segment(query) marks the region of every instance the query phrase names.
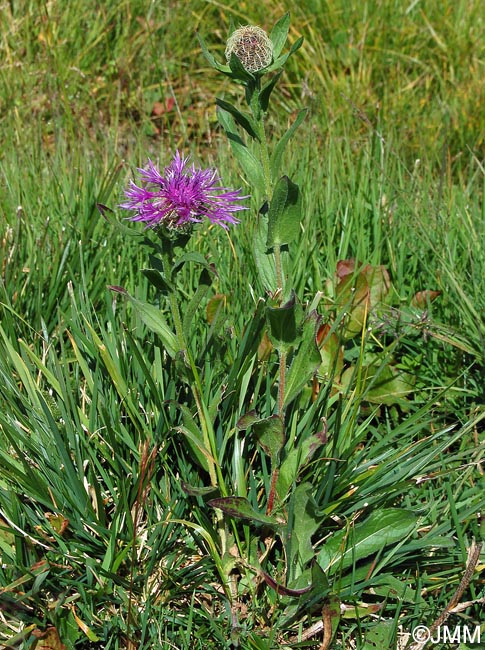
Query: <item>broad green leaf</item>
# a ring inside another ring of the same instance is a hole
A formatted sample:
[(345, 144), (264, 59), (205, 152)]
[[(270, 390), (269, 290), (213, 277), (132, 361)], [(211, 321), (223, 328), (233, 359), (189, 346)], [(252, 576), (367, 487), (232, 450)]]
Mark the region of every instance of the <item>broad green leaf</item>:
[(259, 421), (253, 424), (253, 430), (258, 443), (263, 448), (264, 452), (270, 456), (273, 461), (277, 459), (281, 450), (285, 443), (285, 439), (284, 424), (281, 418), (277, 414), (270, 417)]
[(381, 575), (372, 580), (372, 593), (383, 597), (387, 599), (396, 600), (400, 602), (414, 603), (423, 602), (423, 597), (415, 590), (408, 586), (404, 580), (400, 580), (396, 577), (389, 574)]
[(216, 105), (223, 110), (231, 114), (235, 120), (253, 139), (260, 140), (257, 129), (251, 116), (244, 114), (231, 104), (219, 98), (216, 98)]
[(273, 46), (273, 58), (277, 59), (280, 55), (286, 42), (289, 30), (290, 22), (290, 15), (288, 11), (287, 13), (278, 20), (274, 26), (270, 34), (270, 38), (272, 42)]
[(306, 117), (308, 110), (305, 108), (300, 110), (296, 118), (292, 124), (276, 145), (270, 160), (271, 171), (274, 178), (278, 177), (279, 171), (281, 166), (282, 156), (289, 141)]
[(281, 523), (273, 517), (260, 513), (253, 508), (246, 498), (233, 496), (231, 497), (223, 497), (212, 500), (208, 502), (209, 506), (220, 509), (226, 514), (235, 518), (246, 519), (259, 523), (273, 526), (277, 526)]
[[(389, 273), (384, 266), (377, 266), (365, 265), (356, 273), (353, 269), (353, 260), (347, 260), (339, 263), (339, 268), (343, 274), (336, 288), (336, 302), (339, 308), (348, 312), (349, 316), (344, 333), (345, 337), (349, 339), (361, 333), (370, 310), (375, 308), (388, 294), (390, 287)], [(342, 266), (347, 263), (346, 267)]]
[(301, 343), (294, 357), (286, 377), (284, 404), (286, 406), (293, 400), (308, 383), (317, 371), (321, 363), (321, 356), (316, 341), (316, 329), (319, 317), (316, 312), (312, 312), (304, 322), (301, 331)]
[(217, 117), (229, 140), (233, 152), (247, 177), (250, 184), (255, 188), (264, 196), (265, 190), (265, 185), (263, 171), (261, 164), (249, 150), (237, 133), (236, 126), (231, 114), (219, 107), (217, 109)]
[(286, 175), (279, 179), (274, 189), (269, 208), (268, 215), (268, 235), (266, 244), (267, 248), (272, 248), (276, 245), (281, 246), (289, 243), (298, 238), (300, 233), (301, 211), (301, 197), (298, 185), (294, 184)]
[(180, 350), (175, 334), (169, 328), (160, 310), (152, 305), (139, 300), (130, 295), (126, 290), (121, 287), (117, 287), (111, 286), (110, 289), (124, 295), (131, 303), (141, 319), (150, 330), (158, 335), (163, 343), (166, 351), (173, 359)]
[(349, 530), (343, 530), (336, 533), (326, 542), (318, 556), (318, 563), (328, 571), (338, 567), (342, 569), (350, 567), (356, 562), (371, 555), (382, 551), (384, 547), (400, 541), (408, 535), (415, 529), (417, 518), (412, 511), (401, 509), (387, 509), (372, 513), (364, 522), (357, 524)]
[(265, 290), (269, 292), (274, 292), (277, 285), (277, 279), (274, 260), (272, 255), (268, 254), (266, 245), (268, 233), (268, 221), (267, 216), (260, 214), (258, 217), (258, 221), (253, 240), (253, 252), (259, 276)]
[(267, 307), (267, 316), (269, 327), (269, 337), (275, 348), (281, 351), (287, 351), (293, 346), (297, 344), (299, 340), (298, 322), (301, 314), (301, 307), (296, 301), (296, 296), (293, 292), (288, 302), (280, 307)]
[(297, 480), (300, 470), (305, 467), (319, 448), (326, 443), (327, 439), (326, 430), (321, 431), (308, 437), (302, 441), (298, 440), (298, 444), (293, 446), (286, 456), (280, 467), (276, 486), (276, 490), (281, 499), (285, 498), (292, 484)]
[[(320, 523), (315, 502), (313, 496), (314, 489), (311, 483), (306, 482), (298, 485), (292, 495), (288, 510), (292, 513), (292, 517), (289, 517), (288, 532), (291, 536), (291, 540), (288, 546), (288, 559), (290, 566), (297, 570), (297, 573), (301, 573), (303, 569), (314, 556), (314, 552), (311, 539), (318, 528)], [(298, 577), (294, 574), (293, 578)]]

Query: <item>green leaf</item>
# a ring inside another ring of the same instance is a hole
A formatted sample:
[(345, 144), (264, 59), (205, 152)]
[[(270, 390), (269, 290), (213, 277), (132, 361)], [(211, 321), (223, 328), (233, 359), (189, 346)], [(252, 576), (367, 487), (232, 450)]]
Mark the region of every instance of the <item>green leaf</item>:
[(175, 335), (169, 328), (160, 310), (154, 306), (139, 300), (130, 295), (123, 287), (109, 286), (110, 289), (125, 296), (130, 301), (133, 306), (135, 311), (148, 328), (159, 336), (168, 354), (174, 359), (180, 349)]
[(265, 113), (267, 112), (269, 104), (269, 100), (272, 92), (283, 72), (281, 71), (274, 75), (273, 75), (269, 82), (261, 89), (258, 99), (261, 111)]
[(215, 58), (209, 50), (206, 45), (201, 35), (197, 31), (196, 36), (200, 45), (203, 53), (205, 57), (211, 66), (219, 71), (223, 72), (227, 74), (231, 71), (229, 66), (218, 63)]
[(230, 69), (232, 74), (230, 76), (234, 79), (245, 83), (249, 83), (254, 82), (255, 78), (254, 75), (245, 68), (239, 58), (233, 53), (231, 53), (229, 64)]
[(253, 424), (253, 430), (258, 443), (263, 449), (265, 453), (271, 457), (273, 461), (277, 459), (281, 450), (285, 443), (284, 424), (280, 416), (274, 415)]
[(185, 339), (189, 341), (193, 333), (191, 329), (192, 320), (203, 299), (205, 298), (211, 285), (213, 275), (209, 273), (207, 269), (203, 269), (200, 275), (198, 286), (189, 303), (184, 310), (183, 322), (182, 327)]
[(368, 313), (382, 302), (390, 290), (390, 280), (388, 270), (383, 266), (377, 266), (365, 265), (356, 272), (354, 260), (343, 260), (338, 263), (337, 272), (340, 278), (336, 288), (336, 303), (339, 308), (348, 312), (349, 316), (344, 333), (345, 337), (349, 339), (361, 333), (366, 321)]
[(274, 189), (273, 196), (270, 203), (268, 215), (268, 235), (266, 244), (267, 248), (271, 248), (276, 245), (281, 246), (289, 243), (297, 238), (300, 232), (301, 210), (301, 197), (298, 185), (294, 184), (286, 175), (279, 179)]
[(363, 522), (348, 530), (343, 530), (336, 533), (327, 541), (318, 556), (318, 562), (327, 572), (350, 567), (356, 562), (373, 554), (381, 552), (383, 548), (391, 544), (401, 541), (415, 529), (417, 518), (412, 511), (401, 509), (389, 509), (374, 512)]
[(223, 110), (231, 114), (234, 118), (237, 124), (238, 124), (254, 139), (260, 141), (260, 138), (257, 132), (257, 129), (251, 116), (245, 114), (240, 111), (233, 105), (219, 98), (216, 98), (216, 105)]
[(265, 290), (269, 292), (274, 291), (277, 284), (277, 279), (275, 265), (272, 256), (267, 253), (267, 248), (266, 243), (268, 236), (268, 219), (266, 215), (259, 214), (258, 221), (253, 240), (253, 252), (259, 276)]
[(321, 363), (321, 357), (316, 340), (316, 329), (318, 324), (319, 318), (316, 312), (312, 312), (309, 316), (303, 323), (301, 334), (301, 343), (289, 369), (286, 378), (284, 402), (285, 407), (296, 397), (317, 371)]
[(172, 277), (174, 277), (178, 271), (182, 268), (184, 264), (188, 262), (192, 262), (197, 265), (201, 266), (214, 274), (214, 269), (211, 265), (202, 254), (194, 251), (183, 254), (174, 261), (172, 268)]
[(253, 508), (247, 499), (240, 497), (232, 496), (214, 499), (208, 502), (209, 506), (220, 509), (226, 514), (235, 518), (247, 519), (255, 522), (277, 527), (280, 523), (275, 518), (260, 513)]
[(287, 144), (298, 128), (304, 120), (309, 110), (305, 108), (299, 111), (297, 116), (292, 124), (276, 145), (272, 154), (270, 162), (272, 174), (275, 179), (278, 176), (281, 165), (282, 157)]
[(299, 334), (297, 324), (301, 311), (301, 307), (296, 301), (296, 297), (293, 291), (290, 299), (287, 303), (280, 307), (267, 307), (267, 315), (269, 327), (269, 336), (274, 346), (280, 351), (286, 351), (297, 343), (299, 339)]
[(277, 58), (273, 62), (269, 67), (265, 69), (265, 72), (271, 72), (280, 68), (285, 64), (289, 57), (295, 53), (299, 49), (303, 43), (303, 37), (300, 37), (293, 45), (288, 53)]
[(259, 191), (264, 196), (265, 190), (265, 186), (263, 170), (261, 164), (249, 150), (237, 133), (235, 123), (230, 113), (218, 107), (217, 110), (217, 117), (229, 140), (232, 150), (248, 179), (249, 183)]
[(293, 446), (286, 455), (284, 460), (281, 464), (276, 486), (276, 490), (281, 499), (285, 498), (291, 485), (297, 480), (300, 470), (305, 467), (319, 448), (327, 442), (327, 434), (324, 427), (322, 430), (315, 434), (309, 436), (303, 440), (298, 440), (298, 445)]
[(164, 294), (166, 294), (173, 290), (173, 285), (167, 281), (163, 275), (159, 270), (155, 269), (142, 269), (142, 273), (157, 290)]
[(270, 34), (270, 39), (273, 45), (273, 58), (276, 59), (280, 56), (282, 50), (287, 39), (290, 23), (290, 15), (288, 11), (284, 16), (277, 21), (272, 30)]
[(317, 530), (320, 522), (317, 513), (316, 505), (313, 496), (313, 487), (311, 483), (306, 482), (298, 485), (292, 495), (289, 509), (293, 514), (291, 530), (287, 531), (291, 534), (291, 539), (289, 545), (288, 559), (290, 566), (295, 567), (299, 566), (300, 572), (314, 556), (314, 552), (311, 540), (312, 537)]

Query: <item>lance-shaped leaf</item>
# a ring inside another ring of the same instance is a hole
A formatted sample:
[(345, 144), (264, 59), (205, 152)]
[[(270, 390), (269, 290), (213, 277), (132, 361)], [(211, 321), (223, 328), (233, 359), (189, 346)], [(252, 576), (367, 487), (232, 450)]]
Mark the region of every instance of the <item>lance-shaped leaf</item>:
[(253, 508), (248, 500), (242, 497), (230, 496), (232, 497), (223, 497), (214, 499), (208, 502), (209, 507), (217, 508), (226, 514), (235, 518), (246, 519), (254, 522), (277, 527), (280, 522), (273, 517), (260, 513)]
[(250, 184), (258, 190), (263, 196), (265, 187), (263, 171), (261, 164), (249, 150), (238, 134), (234, 120), (230, 113), (218, 107), (217, 110), (217, 117), (229, 140), (232, 150), (248, 179)]
[(287, 374), (285, 387), (284, 406), (286, 406), (296, 397), (317, 371), (321, 363), (321, 357), (316, 340), (316, 329), (319, 321), (319, 317), (316, 312), (312, 312), (303, 324), (301, 334), (301, 343), (290, 367)]
[(297, 238), (300, 232), (301, 210), (301, 197), (298, 185), (294, 184), (286, 175), (280, 178), (275, 187), (269, 208), (268, 217), (268, 235), (266, 244), (269, 249), (276, 245), (281, 246), (289, 243)]
[(180, 349), (175, 335), (168, 326), (161, 312), (157, 307), (139, 300), (130, 295), (124, 288), (117, 286), (109, 286), (110, 289), (125, 296), (132, 304), (136, 312), (148, 328), (159, 336), (168, 354), (174, 358)]
[(245, 114), (240, 111), (234, 106), (228, 102), (219, 98), (216, 98), (216, 105), (220, 108), (226, 111), (232, 115), (235, 120), (253, 139), (260, 140), (260, 138), (257, 132), (257, 129), (251, 116)]
[(279, 141), (275, 147), (270, 162), (272, 174), (275, 179), (277, 177), (281, 166), (282, 157), (285, 149), (289, 141), (297, 129), (304, 120), (309, 110), (305, 108), (299, 111), (295, 120)]
[(202, 301), (206, 296), (210, 288), (213, 276), (207, 269), (203, 269), (200, 275), (198, 286), (189, 303), (184, 309), (183, 324), (183, 332), (186, 340), (190, 340), (191, 334), (191, 326), (194, 316)]
[(301, 311), (301, 307), (296, 301), (296, 297), (293, 291), (290, 300), (282, 306), (277, 308), (269, 307), (267, 310), (267, 315), (269, 327), (269, 336), (275, 348), (281, 351), (286, 351), (297, 343), (299, 339), (299, 334), (297, 325)]
[(277, 21), (272, 30), (270, 34), (270, 39), (273, 45), (273, 58), (276, 59), (279, 57), (282, 51), (288, 35), (290, 23), (290, 15), (288, 11), (284, 16)]
[(265, 113), (267, 112), (269, 104), (269, 100), (272, 92), (282, 74), (282, 70), (276, 74), (272, 76), (271, 80), (262, 88), (259, 94), (258, 99), (261, 111)]
[(205, 57), (211, 66), (219, 71), (227, 74), (231, 72), (231, 70), (229, 66), (221, 64), (218, 62), (206, 46), (205, 42), (198, 32), (196, 35), (200, 45), (203, 53)]
[(395, 508), (385, 510), (371, 514), (367, 519), (350, 530), (343, 530), (336, 533), (326, 542), (318, 557), (319, 564), (328, 570), (343, 569), (351, 566), (357, 561), (376, 553), (381, 553), (384, 547), (400, 541), (412, 532), (416, 528), (417, 516), (409, 510)]
[(269, 67), (265, 69), (265, 72), (271, 72), (280, 68), (286, 63), (287, 59), (299, 49), (303, 43), (303, 37), (300, 37), (293, 45), (288, 53), (284, 55), (277, 57)]

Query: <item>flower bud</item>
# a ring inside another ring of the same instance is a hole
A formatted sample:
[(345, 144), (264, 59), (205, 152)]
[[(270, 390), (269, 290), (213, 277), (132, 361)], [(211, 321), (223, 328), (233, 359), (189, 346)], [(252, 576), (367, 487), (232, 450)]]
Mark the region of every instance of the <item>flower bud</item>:
[(229, 63), (232, 54), (236, 55), (245, 69), (252, 73), (257, 72), (267, 67), (271, 64), (273, 57), (273, 46), (270, 39), (264, 30), (256, 26), (247, 25), (239, 28), (232, 33), (227, 42), (225, 53), (226, 60)]

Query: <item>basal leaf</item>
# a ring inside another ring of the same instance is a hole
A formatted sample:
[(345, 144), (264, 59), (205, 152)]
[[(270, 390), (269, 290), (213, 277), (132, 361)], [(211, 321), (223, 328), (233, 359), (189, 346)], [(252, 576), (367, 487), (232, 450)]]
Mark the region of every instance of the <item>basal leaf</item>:
[(416, 515), (411, 511), (397, 508), (378, 511), (374, 512), (363, 522), (348, 530), (343, 530), (336, 533), (327, 541), (318, 556), (318, 563), (328, 571), (338, 567), (342, 569), (350, 567), (354, 563), (375, 553), (381, 552), (384, 547), (402, 540), (414, 530), (417, 519)]
[(278, 526), (279, 522), (273, 517), (268, 516), (258, 512), (251, 505), (248, 500), (242, 497), (231, 496), (214, 499), (208, 502), (209, 506), (220, 509), (226, 514), (235, 518), (246, 519), (259, 523), (274, 526)]

